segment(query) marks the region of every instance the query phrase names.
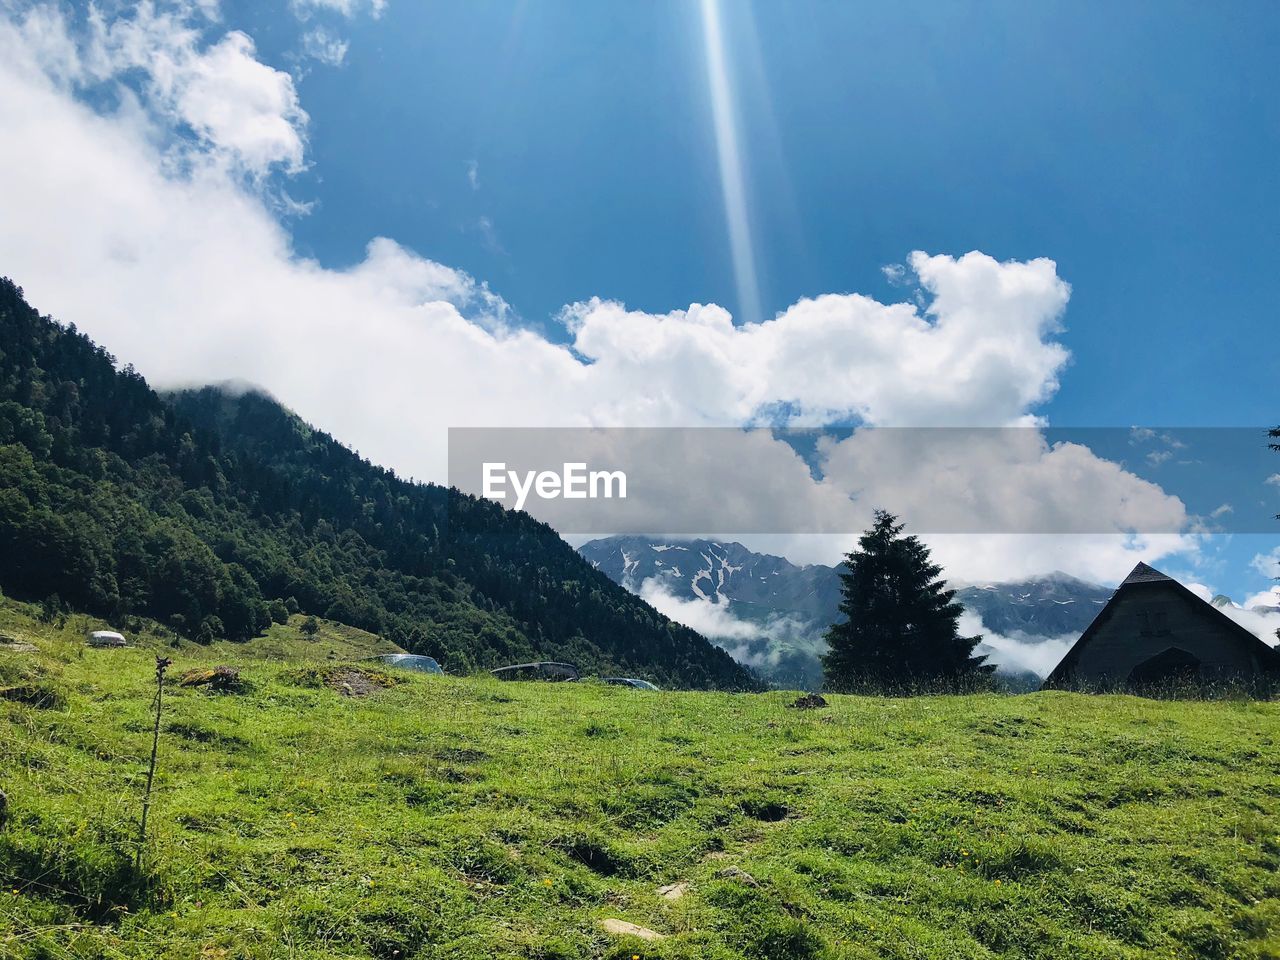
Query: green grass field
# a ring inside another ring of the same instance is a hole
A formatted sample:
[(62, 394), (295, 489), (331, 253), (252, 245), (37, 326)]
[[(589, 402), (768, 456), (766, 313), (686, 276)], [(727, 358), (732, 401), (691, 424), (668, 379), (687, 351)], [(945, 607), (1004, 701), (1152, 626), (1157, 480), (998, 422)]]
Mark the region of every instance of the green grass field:
[[(0, 828), (0, 956), (7, 958), (299, 957), (452, 958), (971, 958), (1280, 957), (1280, 703), (1168, 702), (1057, 693), (892, 699), (833, 697), (828, 710), (789, 710), (790, 694), (647, 693), (595, 684), (546, 685), (399, 674), (396, 686), (363, 699), (343, 696), (322, 682), (332, 665), (390, 646), (357, 631), (326, 623), (314, 641), (301, 638), (297, 620), (246, 646), (172, 647), (159, 635), (123, 651), (84, 648), (85, 617), (43, 626), (32, 607), (0, 600), (0, 632), (38, 645), (38, 653), (0, 652), (0, 786), (7, 796)], [(154, 653), (173, 656), (172, 677), (193, 666), (236, 665), (250, 686), (238, 695), (173, 688), (167, 693), (150, 842), (140, 872), (133, 865), (149, 741)], [(606, 931), (603, 920), (622, 919), (664, 935), (649, 941)], [(681, 883), (684, 895), (669, 899), (658, 888)]]

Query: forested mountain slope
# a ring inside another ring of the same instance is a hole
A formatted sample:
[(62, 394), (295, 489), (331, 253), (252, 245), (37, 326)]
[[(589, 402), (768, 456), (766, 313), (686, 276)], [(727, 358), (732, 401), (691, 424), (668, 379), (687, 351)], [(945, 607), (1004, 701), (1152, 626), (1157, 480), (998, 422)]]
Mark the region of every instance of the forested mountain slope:
[(234, 394), (212, 388), (162, 398), (129, 366), (116, 370), (114, 358), (81, 334), (38, 315), (11, 281), (0, 279), (0, 589), (124, 621), (131, 615), (153, 616), (192, 639), (245, 639), (297, 608), (385, 635), (406, 648), (436, 656), (454, 672), (536, 657), (572, 659), (588, 670), (634, 673), (679, 686), (738, 688), (754, 682), (730, 657), (694, 632), (667, 619), (595, 570), (543, 523), (441, 487), (409, 483), (366, 461), (257, 392)]

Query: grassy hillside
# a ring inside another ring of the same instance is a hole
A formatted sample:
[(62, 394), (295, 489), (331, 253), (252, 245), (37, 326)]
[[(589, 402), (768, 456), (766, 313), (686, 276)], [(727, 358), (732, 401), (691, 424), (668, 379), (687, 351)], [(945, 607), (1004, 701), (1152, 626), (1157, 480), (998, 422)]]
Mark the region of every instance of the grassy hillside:
[[(408, 675), (365, 699), (342, 696), (326, 677), (384, 641), (331, 623), (309, 641), (292, 621), (247, 644), (171, 645), (163, 629), (141, 635), (138, 649), (86, 650), (79, 640), (87, 619), (43, 625), (35, 607), (0, 600), (0, 632), (38, 647), (37, 653), (0, 652), (0, 786), (7, 796), (0, 833), (0, 957), (721, 958), (1280, 957), (1280, 703), (1163, 702), (1057, 693), (894, 700), (835, 696), (827, 710), (789, 710), (790, 694), (646, 693), (591, 684), (544, 685)], [(249, 687), (236, 695), (175, 688), (166, 700), (152, 844), (140, 873), (132, 862), (147, 751), (154, 652), (175, 657), (171, 673), (227, 662), (240, 668)], [(604, 920), (625, 920), (666, 936), (650, 942), (607, 932)], [(687, 883), (673, 900), (658, 889)]]

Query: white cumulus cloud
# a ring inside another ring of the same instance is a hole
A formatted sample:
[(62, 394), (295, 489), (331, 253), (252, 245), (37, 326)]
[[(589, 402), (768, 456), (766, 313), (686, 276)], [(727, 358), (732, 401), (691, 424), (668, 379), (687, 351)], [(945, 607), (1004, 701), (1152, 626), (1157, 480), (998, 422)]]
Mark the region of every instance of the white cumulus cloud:
[(1255, 607), (1275, 607), (1280, 608), (1280, 584), (1263, 591), (1251, 595), (1246, 598), (1242, 605), (1246, 609), (1251, 609)]
[(340, 66), (345, 60), (349, 47), (349, 42), (321, 26), (306, 31), (302, 37), (302, 50), (304, 56), (330, 66)]
[[(1268, 610), (1248, 609), (1235, 606), (1223, 607), (1222, 612), (1265, 642), (1274, 647), (1280, 642), (1276, 632), (1280, 630), (1280, 613)], [(1250, 598), (1250, 603), (1261, 600), (1263, 605), (1275, 606), (1280, 605), (1280, 595), (1263, 596)]]
[(1280, 579), (1280, 546), (1267, 553), (1259, 553), (1254, 556), (1251, 562), (1252, 568), (1263, 575), (1268, 577)]
[[(241, 31), (229, 31), (214, 43), (206, 43), (202, 28), (209, 11), (197, 4), (177, 3), (160, 8), (148, 0), (131, 8), (130, 15), (110, 18), (91, 6), (83, 30), (71, 26), (59, 6), (34, 5), (5, 24), (0, 35), (0, 50), (11, 64), (5, 87), (11, 96), (20, 92), (35, 70), (62, 92), (95, 87), (113, 87), (124, 104), (119, 121), (137, 124), (134, 109), (146, 111), (154, 122), (153, 129), (133, 133), (158, 137), (171, 127), (190, 129), (201, 149), (184, 152), (182, 160), (202, 159), (259, 178), (275, 167), (291, 172), (301, 169), (305, 156), (308, 116), (302, 108), (291, 75), (258, 61), (253, 40)], [(141, 98), (135, 98), (131, 83), (139, 78)]]
[(291, 7), (300, 18), (307, 19), (313, 12), (320, 11), (334, 12), (348, 18), (352, 18), (364, 11), (368, 11), (374, 18), (380, 17), (387, 7), (387, 0), (291, 0)]
[(678, 415), (687, 423), (743, 422), (785, 408), (788, 423), (818, 424), (852, 417), (874, 425), (1005, 425), (1033, 423), (1027, 409), (1051, 397), (1069, 354), (1052, 338), (1070, 293), (1051, 261), (1001, 262), (975, 251), (958, 258), (914, 252), (909, 260), (912, 271), (930, 298), (925, 312), (908, 303), (886, 304), (853, 293), (802, 300), (770, 321), (736, 326), (725, 309), (704, 304), (660, 315), (627, 310), (622, 304), (596, 299), (567, 307), (562, 317), (574, 335), (574, 347), (625, 390), (644, 391), (656, 368), (668, 371), (649, 400), (653, 412)]
[(262, 173), (277, 163), (293, 171), (301, 167), (304, 153), (304, 132), (308, 118), (299, 104), (291, 76), (257, 61), (253, 41), (244, 33), (232, 32), (211, 48), (197, 55), (185, 48), (152, 74), (158, 101), (168, 107), (203, 138), (251, 172)]

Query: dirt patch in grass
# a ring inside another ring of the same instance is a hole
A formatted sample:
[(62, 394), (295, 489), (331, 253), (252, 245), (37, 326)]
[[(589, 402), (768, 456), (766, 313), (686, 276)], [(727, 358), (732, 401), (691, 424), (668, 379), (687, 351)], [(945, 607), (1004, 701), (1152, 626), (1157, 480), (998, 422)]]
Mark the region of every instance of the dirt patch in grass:
[(343, 696), (361, 698), (375, 695), (398, 684), (400, 680), (383, 671), (352, 665), (325, 665), (292, 672), (285, 678), (300, 686), (315, 688), (327, 687)]
[(336, 671), (326, 679), (326, 685), (343, 696), (356, 697), (367, 697), (381, 692), (397, 682), (387, 675), (358, 668), (350, 668)]

